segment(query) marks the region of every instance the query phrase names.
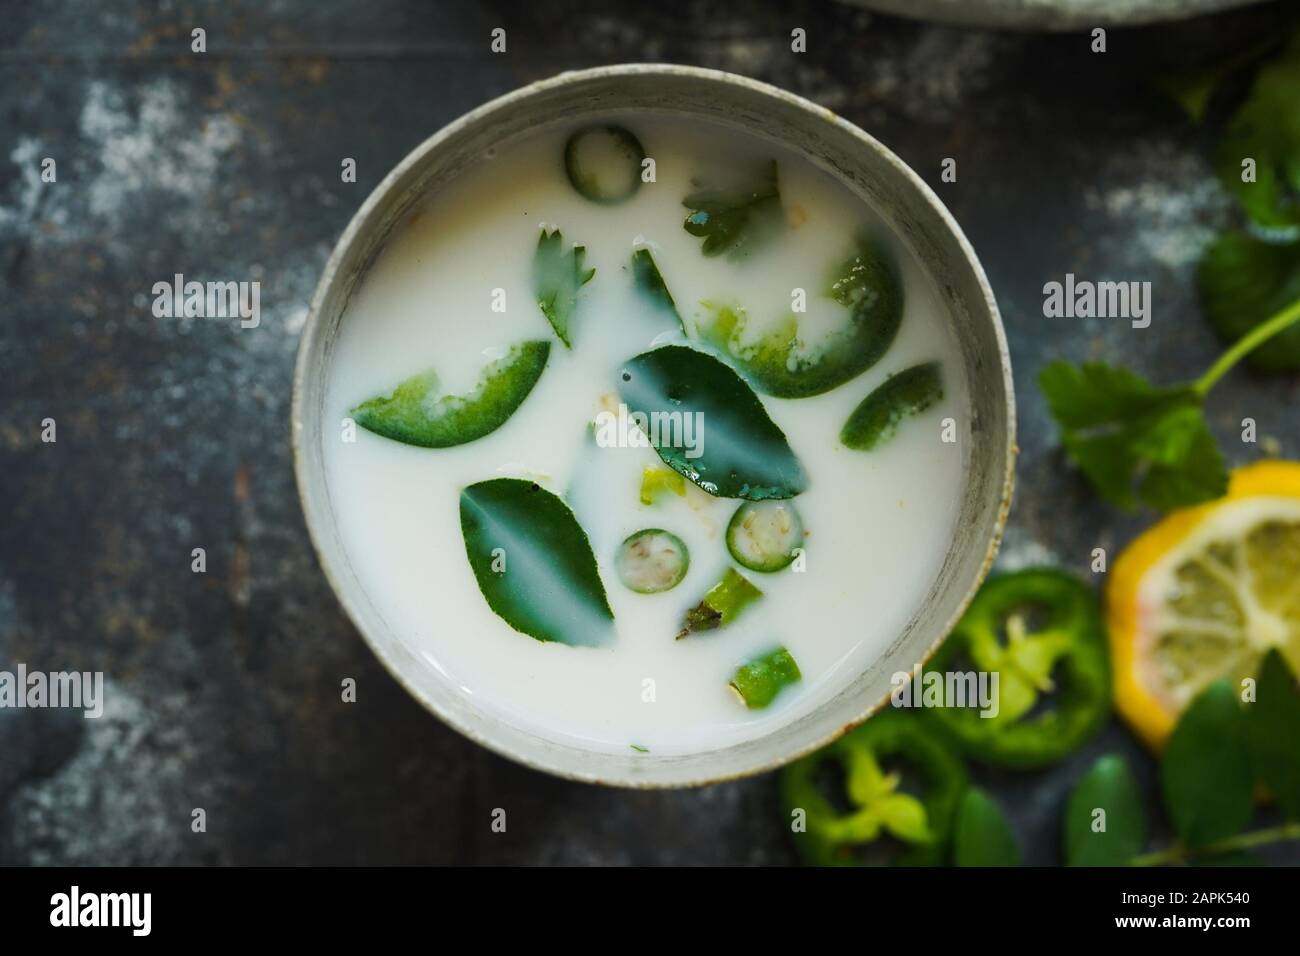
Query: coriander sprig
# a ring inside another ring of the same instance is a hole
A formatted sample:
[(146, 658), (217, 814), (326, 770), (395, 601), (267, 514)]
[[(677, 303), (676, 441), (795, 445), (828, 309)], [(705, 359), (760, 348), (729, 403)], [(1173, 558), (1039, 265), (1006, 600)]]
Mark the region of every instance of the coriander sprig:
[(1164, 510), (1188, 506), (1220, 497), (1227, 489), (1227, 466), (1207, 423), (1203, 406), (1207, 393), (1235, 365), (1267, 341), (1300, 321), (1300, 298), (1246, 333), (1223, 353), (1198, 380), (1175, 386), (1156, 386), (1131, 371), (1096, 361), (1077, 365), (1064, 360), (1053, 361), (1040, 372), (1039, 383), (1059, 428), (1066, 453), (1104, 499), (1121, 508), (1132, 508), (1138, 500)]

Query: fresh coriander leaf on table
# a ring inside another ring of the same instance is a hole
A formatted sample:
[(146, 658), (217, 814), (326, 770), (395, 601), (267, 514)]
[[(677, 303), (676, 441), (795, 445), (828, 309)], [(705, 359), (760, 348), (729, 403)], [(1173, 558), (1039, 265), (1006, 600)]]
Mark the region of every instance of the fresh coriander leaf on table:
[(1227, 468), (1205, 421), (1201, 395), (1194, 386), (1156, 387), (1131, 371), (1096, 362), (1077, 365), (1058, 359), (1040, 372), (1040, 385), (1060, 429), (1067, 454), (1106, 500), (1125, 509), (1132, 508), (1137, 500), (1165, 510), (1216, 498), (1227, 490)]

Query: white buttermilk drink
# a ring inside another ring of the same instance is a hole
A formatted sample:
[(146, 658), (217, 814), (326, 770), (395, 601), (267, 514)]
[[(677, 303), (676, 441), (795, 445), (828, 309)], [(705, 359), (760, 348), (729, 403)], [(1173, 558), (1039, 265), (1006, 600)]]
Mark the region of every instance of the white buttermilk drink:
[(926, 600), (951, 544), (964, 475), (967, 393), (946, 309), (915, 259), (855, 192), (787, 148), (721, 126), (619, 113), (599, 122), (545, 130), (504, 145), (429, 199), (389, 240), (347, 308), (331, 364), (324, 436), (328, 482), (350, 563), (384, 621), (418, 656), (484, 709), (551, 739), (609, 752), (693, 753), (757, 737), (818, 707), (882, 654)]

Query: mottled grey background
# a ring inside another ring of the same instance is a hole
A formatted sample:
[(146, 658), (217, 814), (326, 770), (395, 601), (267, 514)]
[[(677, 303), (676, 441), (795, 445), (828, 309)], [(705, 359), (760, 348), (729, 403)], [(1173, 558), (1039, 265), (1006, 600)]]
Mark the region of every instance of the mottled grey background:
[[(1001, 564), (1057, 562), (1084, 572), (1092, 546), (1121, 547), (1151, 516), (1122, 516), (1099, 504), (1062, 462), (1033, 379), (1052, 356), (1122, 360), (1160, 379), (1190, 376), (1210, 364), (1217, 346), (1197, 311), (1190, 274), (1201, 248), (1234, 214), (1206, 164), (1213, 133), (1193, 128), (1151, 88), (1154, 77), (1277, 33), (1285, 18), (1281, 3), (1181, 24), (1111, 32), (1106, 55), (1090, 54), (1086, 35), (1031, 36), (933, 28), (825, 2), (454, 2), (105, 4), (0, 2), (0, 629), (0, 666), (105, 671), (109, 712), (98, 722), (55, 711), (0, 711), (0, 863), (780, 863), (793, 861), (771, 776), (689, 792), (629, 793), (567, 783), (517, 767), (463, 740), (417, 706), (382, 670), (340, 611), (313, 557), (295, 494), (287, 434), (291, 368), (309, 297), (336, 236), (371, 188), (411, 148), (458, 114), (516, 86), (572, 67), (659, 59), (731, 70), (775, 83), (838, 111), (887, 143), (931, 183), (964, 227), (988, 270), (1010, 336), (1021, 412), (1018, 493)], [(1154, 798), (1154, 767), (1117, 723), (1085, 752), (1048, 774), (983, 774), (1010, 812), (1029, 860), (1055, 862), (1063, 796), (1084, 765), (1106, 748), (1129, 753)], [(1212, 418), (1233, 460), (1254, 458), (1233, 424), (1248, 414), (1293, 457), (1298, 453), (1297, 380), (1254, 380), (1237, 372), (1214, 393)], [(1154, 325), (1140, 332), (1117, 320), (1044, 320), (1040, 287), (1065, 272), (1154, 283)], [(151, 285), (179, 271), (191, 279), (261, 279), (262, 325), (153, 319)], [(489, 30), (508, 29), (509, 53), (489, 54)], [(958, 158), (959, 183), (939, 183), (940, 159)], [(192, 27), (208, 30), (208, 54), (188, 52)], [(808, 30), (808, 54), (789, 52), (791, 27)], [(190, 573), (190, 549), (207, 548), (208, 574)], [(489, 832), (492, 808), (509, 810), (508, 834)], [(40, 420), (58, 420), (58, 444), (39, 442)], [(339, 182), (343, 156), (357, 158), (358, 183)], [(43, 157), (58, 160), (58, 183), (38, 181)], [(357, 678), (359, 702), (341, 704), (338, 684)], [(207, 810), (208, 833), (190, 833), (190, 809)]]

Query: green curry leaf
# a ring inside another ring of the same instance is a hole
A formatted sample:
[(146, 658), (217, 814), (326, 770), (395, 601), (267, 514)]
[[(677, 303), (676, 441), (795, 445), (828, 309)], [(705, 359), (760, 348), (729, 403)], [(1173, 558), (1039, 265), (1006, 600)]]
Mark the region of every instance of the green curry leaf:
[[(735, 372), (708, 354), (683, 346), (667, 346), (637, 355), (625, 364), (619, 382), (620, 395), (666, 464), (713, 496), (754, 500), (794, 497), (805, 490), (809, 480), (782, 431), (773, 423), (756, 395)], [(697, 440), (693, 448), (686, 440), (691, 437)]]
[(538, 640), (589, 646), (608, 644), (613, 638), (613, 618), (588, 537), (564, 501), (537, 485), (520, 479), (500, 478), (480, 482), (464, 489), (460, 497), (460, 515), (467, 556), (481, 591), (493, 611), (515, 629)]

